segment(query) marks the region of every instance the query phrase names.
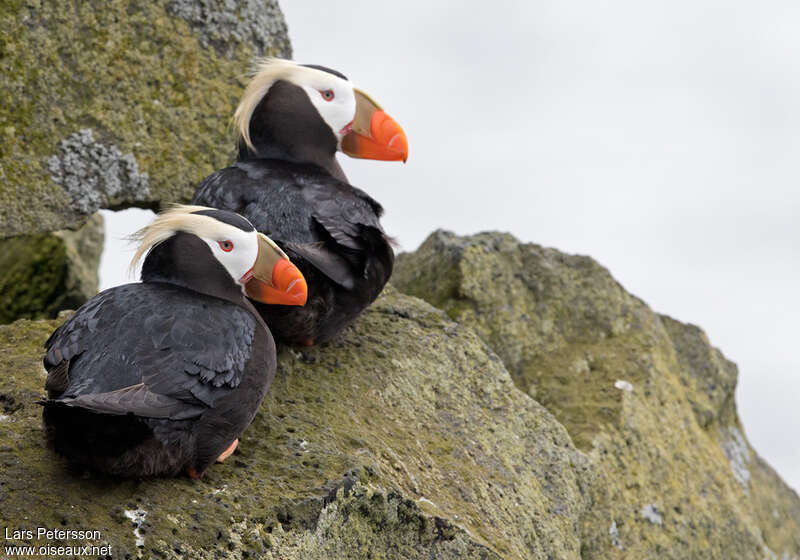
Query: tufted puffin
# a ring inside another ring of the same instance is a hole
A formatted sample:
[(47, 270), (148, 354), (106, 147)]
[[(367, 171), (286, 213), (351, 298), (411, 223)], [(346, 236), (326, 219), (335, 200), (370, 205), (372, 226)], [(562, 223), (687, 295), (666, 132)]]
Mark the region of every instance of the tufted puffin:
[(133, 235), (140, 243), (131, 267), (145, 255), (140, 282), (104, 290), (81, 307), (47, 339), (45, 359), (47, 400), (42, 401), (44, 427), (50, 446), (76, 463), (117, 476), (173, 476), (185, 470), (193, 479), (201, 475), (215, 460), (223, 460), (235, 450), (239, 436), (254, 417), (275, 375), (275, 346), (269, 330), (246, 296), (266, 304), (303, 305), (306, 298), (305, 279), (281, 250), (240, 215), (227, 211), (194, 206), (177, 206), (159, 215), (154, 222)]
[(375, 299), (391, 275), (394, 259), (391, 243), (380, 224), (382, 206), (363, 191), (349, 184), (335, 157), (337, 150), (354, 157), (405, 162), (408, 150), (404, 131), (367, 95), (358, 89), (341, 73), (318, 65), (302, 65), (282, 59), (263, 59), (246, 89), (234, 116), (238, 134), (238, 156), (235, 164), (212, 174), (200, 184), (191, 202), (236, 211), (251, 221), (258, 230), (272, 237), (304, 274), (308, 283), (308, 304), (301, 308), (255, 304), (277, 339), (296, 344), (310, 345), (331, 339)]

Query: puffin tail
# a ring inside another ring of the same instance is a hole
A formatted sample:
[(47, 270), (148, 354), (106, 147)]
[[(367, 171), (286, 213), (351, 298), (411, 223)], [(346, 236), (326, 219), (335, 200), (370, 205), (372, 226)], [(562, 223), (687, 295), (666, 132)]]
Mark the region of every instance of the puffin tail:
[(83, 408), (70, 406), (57, 400), (36, 401), (43, 406), (43, 425), (48, 446), (74, 462), (87, 466), (97, 466), (98, 461), (102, 462), (119, 457), (127, 450), (140, 444), (153, 434), (150, 428), (141, 420), (132, 416), (115, 416), (96, 413)]

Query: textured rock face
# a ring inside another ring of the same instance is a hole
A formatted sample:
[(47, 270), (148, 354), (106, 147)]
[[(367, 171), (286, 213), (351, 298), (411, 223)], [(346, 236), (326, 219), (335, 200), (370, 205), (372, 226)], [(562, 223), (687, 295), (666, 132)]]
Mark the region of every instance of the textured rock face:
[(644, 303), (624, 291), (606, 270), (588, 257), (572, 256), (531, 244), (522, 244), (509, 235), (490, 233), (463, 238), (442, 231), (432, 234), (417, 252), (400, 256), (392, 282), (404, 292), (426, 299), (464, 326), (472, 326), (505, 363), (517, 385), (552, 412), (567, 429), (576, 445), (595, 461), (608, 494), (595, 504), (595, 516), (583, 526), (582, 558), (794, 558), (800, 555), (800, 500), (751, 449), (744, 436), (735, 408), (736, 367), (712, 347), (700, 329), (653, 313)]
[[(39, 526), (99, 530), (103, 537), (93, 545), (112, 544), (113, 557), (208, 558), (505, 558), (580, 558), (582, 526), (592, 522), (598, 473), (587, 457), (573, 446), (566, 431), (544, 408), (516, 388), (504, 366), (471, 329), (459, 326), (429, 304), (389, 289), (337, 342), (318, 348), (280, 351), (278, 376), (258, 416), (245, 433), (235, 454), (201, 479), (121, 481), (75, 471), (44, 447), (39, 407), (32, 403), (43, 394), (42, 344), (59, 321), (21, 321), (0, 328), (0, 423), (0, 526), (26, 528)], [(30, 545), (48, 544), (31, 538)]]
[(158, 0), (150, 2), (114, 0), (100, 4), (86, 0), (64, 3), (35, 0), (7, 0), (0, 11), (0, 128), (0, 238), (78, 227), (97, 209), (157, 205), (161, 200), (176, 201), (189, 199), (198, 180), (230, 161), (234, 146), (227, 124), (242, 89), (252, 58), (257, 55), (291, 56), (285, 23), (276, 0)]
[(76, 231), (67, 230), (46, 234), (23, 236), (0, 240), (0, 325), (21, 318), (55, 317), (60, 310), (77, 308), (98, 292), (98, 267), (103, 247), (104, 235), (103, 218), (99, 213), (92, 216), (83, 227)]

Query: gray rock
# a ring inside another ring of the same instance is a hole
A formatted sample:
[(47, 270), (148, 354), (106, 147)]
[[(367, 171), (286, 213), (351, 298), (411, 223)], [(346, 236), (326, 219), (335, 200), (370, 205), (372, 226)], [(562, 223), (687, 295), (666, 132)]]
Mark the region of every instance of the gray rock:
[(539, 404), (515, 388), (503, 364), (469, 328), (461, 328), (429, 304), (390, 289), (335, 342), (320, 347), (280, 350), (278, 375), (260, 413), (242, 436), (238, 451), (224, 463), (213, 466), (203, 479), (117, 481), (74, 470), (44, 447), (40, 410), (33, 402), (43, 394), (42, 344), (59, 321), (20, 321), (0, 328), (0, 409), (8, 417), (0, 433), (0, 485), (0, 526), (34, 526), (98, 529), (103, 542), (112, 545), (114, 557), (156, 556), (166, 558), (411, 558), (476, 559), (581, 558), (580, 530), (593, 507), (597, 473), (588, 458), (573, 446), (564, 428)]
[(159, 0), (144, 2), (106, 2), (101, 9), (88, 0), (72, 2), (33, 1), (6, 3), (0, 13), (0, 27), (4, 32), (0, 52), (0, 208), (0, 238), (79, 228), (97, 208), (158, 207), (161, 201), (187, 201), (200, 180), (212, 172), (229, 164), (235, 153), (235, 139), (228, 125), (256, 55), (291, 55), (285, 21), (275, 0)]
[(287, 33), (287, 27), (277, 0), (171, 0), (167, 5), (167, 11), (187, 21), (200, 38), (200, 44), (206, 47), (213, 46), (220, 55), (229, 56), (233, 54), (237, 45), (244, 43), (253, 45), (257, 55), (271, 54), (285, 58), (291, 58), (292, 52)]
[(734, 478), (741, 484), (745, 491), (749, 491), (749, 483), (751, 476), (749, 469), (751, 458), (749, 445), (742, 434), (736, 426), (729, 426), (727, 432), (721, 431), (720, 436), (723, 450), (730, 463), (731, 468)]
[(761, 558), (765, 546), (779, 554), (800, 555), (800, 500), (754, 452), (743, 435), (735, 406), (736, 367), (711, 346), (702, 330), (653, 313), (642, 301), (627, 293), (602, 266), (587, 257), (568, 255), (533, 244), (521, 243), (506, 233), (484, 233), (463, 238), (440, 230), (431, 235), (415, 253), (400, 255), (392, 281), (398, 288), (442, 308), (461, 325), (473, 327), (500, 356), (520, 389), (544, 405), (567, 429), (577, 447), (587, 453), (599, 468), (606, 493), (598, 493), (593, 511), (600, 515), (587, 518), (582, 534), (582, 558)]
[(60, 147), (60, 154), (49, 157), (48, 164), (52, 180), (66, 189), (72, 207), (83, 214), (92, 214), (102, 207), (125, 200), (136, 202), (143, 202), (148, 200), (150, 193), (147, 173), (141, 174), (133, 154), (129, 153), (124, 155), (114, 146), (106, 146), (95, 141), (91, 129), (83, 129), (62, 140)]

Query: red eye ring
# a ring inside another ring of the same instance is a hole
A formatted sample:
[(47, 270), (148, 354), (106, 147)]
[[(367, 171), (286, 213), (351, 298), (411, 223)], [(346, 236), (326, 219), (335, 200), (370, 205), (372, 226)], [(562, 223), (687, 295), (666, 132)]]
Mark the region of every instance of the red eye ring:
[(221, 241), (217, 241), (221, 249), (226, 252), (229, 252), (233, 250), (234, 246), (233, 242), (229, 240), (225, 240)]
[(320, 93), (324, 100), (328, 101), (329, 102), (333, 100), (335, 96), (335, 95), (332, 89), (327, 89), (329, 90), (320, 90)]

